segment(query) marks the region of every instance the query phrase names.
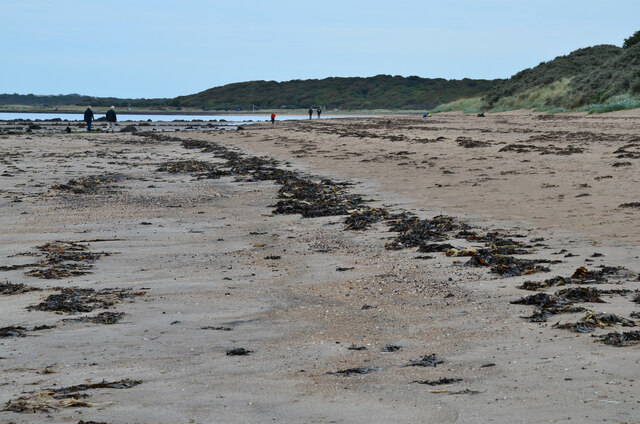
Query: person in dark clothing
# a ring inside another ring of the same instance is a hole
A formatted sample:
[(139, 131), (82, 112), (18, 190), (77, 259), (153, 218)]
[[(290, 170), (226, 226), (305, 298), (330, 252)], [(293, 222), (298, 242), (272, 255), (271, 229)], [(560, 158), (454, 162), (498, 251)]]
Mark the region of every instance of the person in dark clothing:
[(271, 119), (271, 123), (273, 124), (275, 123), (275, 119), (276, 115), (275, 113), (272, 113), (270, 117)]
[(88, 106), (87, 110), (84, 113), (84, 120), (87, 124), (87, 132), (90, 132), (91, 130), (91, 124), (94, 119), (94, 115), (91, 109), (91, 106)]
[(313, 111), (312, 107), (311, 109), (310, 107), (308, 111), (309, 117), (309, 119), (312, 119)]
[(112, 127), (112, 131), (114, 134), (117, 120), (117, 116), (116, 115), (114, 106), (110, 106), (112, 107), (107, 111), (106, 115), (107, 125), (107, 133), (110, 125)]
[(322, 112), (321, 108), (318, 108), (317, 111), (317, 116), (319, 120), (320, 118), (320, 116)]

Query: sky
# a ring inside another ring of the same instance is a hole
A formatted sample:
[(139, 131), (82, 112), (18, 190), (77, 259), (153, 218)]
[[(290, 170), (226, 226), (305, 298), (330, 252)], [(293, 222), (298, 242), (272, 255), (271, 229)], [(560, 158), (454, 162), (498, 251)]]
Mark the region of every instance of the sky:
[(0, 0), (0, 93), (39, 94), (80, 94), (104, 97), (137, 98), (175, 97), (230, 83), (254, 80), (320, 79), (330, 77), (371, 76), (382, 74), (452, 79), (471, 78), (507, 78), (521, 70), (581, 48), (601, 44), (622, 45), (623, 41), (640, 28), (640, 0), (421, 0), (313, 0), (234, 0), (101, 0)]

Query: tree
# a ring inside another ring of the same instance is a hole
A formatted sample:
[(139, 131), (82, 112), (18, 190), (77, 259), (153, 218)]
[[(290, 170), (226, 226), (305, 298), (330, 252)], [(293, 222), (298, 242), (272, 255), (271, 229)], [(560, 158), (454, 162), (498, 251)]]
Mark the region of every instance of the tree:
[(640, 30), (634, 33), (631, 37), (625, 39), (623, 44), (623, 48), (628, 48), (640, 42)]

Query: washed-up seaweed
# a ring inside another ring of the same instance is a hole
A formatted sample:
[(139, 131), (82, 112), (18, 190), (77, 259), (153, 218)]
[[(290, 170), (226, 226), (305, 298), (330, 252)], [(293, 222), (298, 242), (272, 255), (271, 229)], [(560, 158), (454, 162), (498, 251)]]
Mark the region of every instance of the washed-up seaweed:
[(558, 323), (553, 326), (556, 328), (568, 329), (578, 333), (585, 333), (594, 331), (597, 328), (603, 328), (608, 326), (619, 325), (625, 327), (632, 327), (637, 326), (635, 322), (615, 314), (605, 313), (588, 313), (585, 317), (581, 318), (579, 322), (573, 323), (560, 324)]
[(115, 324), (120, 321), (125, 314), (121, 312), (102, 312), (94, 316), (87, 316), (76, 318), (72, 318), (66, 319), (63, 321), (78, 322), (88, 322), (96, 324), (101, 324), (108, 325)]
[(42, 289), (28, 286), (22, 283), (16, 284), (6, 281), (7, 282), (0, 282), (0, 295), (12, 295), (24, 293), (34, 291), (39, 291)]
[(279, 214), (300, 214), (305, 218), (342, 215), (348, 215), (350, 210), (361, 208), (364, 202), (360, 196), (348, 194), (341, 185), (335, 183), (330, 180), (323, 180), (319, 183), (311, 180), (298, 179), (287, 181), (278, 192), (278, 196), (281, 200), (276, 203), (274, 213)]
[(555, 286), (563, 286), (572, 283), (571, 278), (567, 278), (559, 276), (555, 276), (542, 282), (526, 281), (521, 285), (516, 288), (531, 291), (536, 291), (545, 288)]
[(615, 278), (621, 278), (628, 279), (637, 278), (637, 274), (623, 267), (603, 266), (597, 270), (589, 270), (585, 267), (581, 267), (577, 268), (571, 277), (571, 279), (581, 283), (608, 283), (608, 277)]
[(465, 137), (461, 136), (456, 139), (456, 141), (461, 147), (466, 148), (470, 148), (487, 147), (491, 145), (492, 144), (486, 141), (477, 140), (473, 140), (469, 137)]
[(139, 380), (124, 379), (119, 381), (109, 382), (104, 381), (100, 383), (88, 384), (84, 384), (60, 388), (56, 388), (48, 389), (15, 399), (7, 402), (3, 410), (19, 413), (27, 413), (48, 412), (62, 408), (77, 407), (92, 407), (93, 405), (81, 399), (85, 399), (91, 396), (84, 391), (98, 389), (127, 389), (143, 383)]
[(468, 228), (468, 225), (451, 216), (440, 215), (430, 219), (420, 219), (412, 214), (402, 213), (390, 216), (387, 222), (392, 232), (398, 232), (399, 234), (394, 240), (386, 244), (385, 247), (390, 250), (398, 250), (413, 247), (417, 247), (430, 242), (439, 242), (444, 241), (450, 238), (453, 232)]
[(33, 268), (27, 272), (27, 275), (45, 279), (59, 279), (77, 275), (83, 275), (89, 273), (93, 267), (92, 263), (103, 256), (111, 255), (111, 252), (98, 252), (90, 251), (88, 245), (67, 241), (54, 241), (36, 248), (40, 251), (36, 254), (44, 258), (37, 263), (28, 265)]
[(113, 174), (107, 174), (105, 175), (100, 175), (75, 178), (70, 180), (65, 184), (55, 184), (50, 187), (53, 190), (70, 192), (76, 194), (94, 194), (101, 190), (112, 188), (112, 184), (123, 178), (121, 175)]
[(552, 295), (545, 293), (536, 293), (511, 302), (513, 304), (519, 304), (535, 306), (536, 310), (533, 315), (524, 318), (531, 322), (546, 322), (550, 316), (560, 314), (582, 312), (586, 310), (584, 307), (577, 306), (573, 306), (573, 301), (559, 296), (556, 294)]
[(451, 244), (445, 243), (424, 243), (419, 246), (418, 251), (424, 253), (447, 252), (452, 249), (456, 249)]
[(54, 312), (59, 313), (79, 313), (90, 312), (96, 309), (106, 309), (113, 306), (118, 303), (123, 299), (143, 294), (145, 292), (138, 292), (134, 293), (128, 289), (105, 289), (98, 291), (88, 288), (69, 287), (67, 288), (57, 288), (58, 293), (50, 295), (42, 302), (38, 304), (28, 306), (27, 310), (37, 310)]
[(227, 356), (244, 356), (248, 355), (253, 351), (242, 348), (233, 348), (227, 350), (226, 353)]
[(386, 209), (366, 208), (349, 211), (349, 216), (345, 218), (346, 230), (365, 230), (374, 224), (382, 221), (388, 218), (390, 214)]
[(433, 386), (442, 385), (447, 385), (463, 381), (463, 379), (459, 378), (448, 378), (444, 377), (437, 380), (416, 380), (412, 382), (420, 384)]
[(553, 145), (539, 146), (528, 144), (508, 144), (508, 145), (500, 149), (499, 152), (509, 152), (524, 153), (537, 152), (541, 155), (546, 155), (550, 154), (557, 155), (567, 155), (584, 153), (585, 149), (570, 145), (566, 147), (557, 147)]
[(602, 335), (598, 341), (608, 345), (619, 347), (634, 345), (640, 343), (640, 331), (632, 331), (628, 332), (612, 332), (605, 335)]
[(504, 277), (509, 277), (527, 275), (538, 272), (548, 272), (550, 269), (539, 264), (543, 263), (548, 263), (551, 261), (538, 259), (523, 259), (501, 254), (497, 254), (491, 249), (479, 249), (465, 264), (465, 266), (481, 267), (485, 266), (489, 266), (492, 272), (500, 275)]
[(381, 348), (381, 352), (386, 353), (391, 353), (399, 351), (403, 348), (402, 347), (397, 345), (387, 345)]
[(0, 328), (0, 338), (8, 338), (25, 337), (27, 329), (21, 326), (6, 326), (8, 327), (4, 327)]
[(228, 176), (233, 175), (229, 170), (220, 169), (220, 165), (203, 161), (191, 160), (181, 160), (179, 161), (170, 161), (162, 163), (156, 170), (157, 172), (180, 173), (189, 173), (199, 178), (197, 179), (217, 179), (224, 176)]
[(367, 374), (371, 372), (380, 370), (380, 368), (370, 367), (367, 368), (363, 367), (357, 367), (353, 368), (350, 368), (342, 370), (329, 372), (326, 374), (339, 375), (349, 377), (356, 375), (362, 375)]
[(437, 360), (435, 354), (430, 354), (432, 355), (427, 355), (417, 360), (412, 360), (407, 364), (403, 365), (403, 367), (419, 366), (422, 367), (435, 367), (440, 364), (442, 364), (445, 362), (442, 360)]
[(227, 331), (232, 331), (232, 328), (223, 326), (203, 326), (205, 327), (200, 327), (200, 330), (208, 330)]
[(621, 204), (618, 206), (621, 208), (640, 208), (640, 202), (629, 202), (631, 203), (627, 203)]

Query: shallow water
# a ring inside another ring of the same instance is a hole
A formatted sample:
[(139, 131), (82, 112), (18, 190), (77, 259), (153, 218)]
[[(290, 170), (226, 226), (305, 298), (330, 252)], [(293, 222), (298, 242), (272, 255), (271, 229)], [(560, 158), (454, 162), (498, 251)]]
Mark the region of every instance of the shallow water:
[[(126, 114), (120, 113), (118, 116), (118, 122), (131, 121), (145, 121), (160, 122), (183, 121), (222, 121), (233, 122), (266, 121), (270, 120), (270, 114), (258, 115), (177, 115), (139, 114)], [(48, 120), (58, 118), (70, 121), (83, 121), (83, 114), (65, 113), (24, 113), (0, 112), (0, 120), (16, 120), (20, 119), (27, 120)], [(276, 120), (293, 120), (308, 119), (308, 115), (277, 115)], [(95, 118), (102, 118), (104, 114), (94, 112)], [(330, 116), (334, 118), (341, 116)]]

